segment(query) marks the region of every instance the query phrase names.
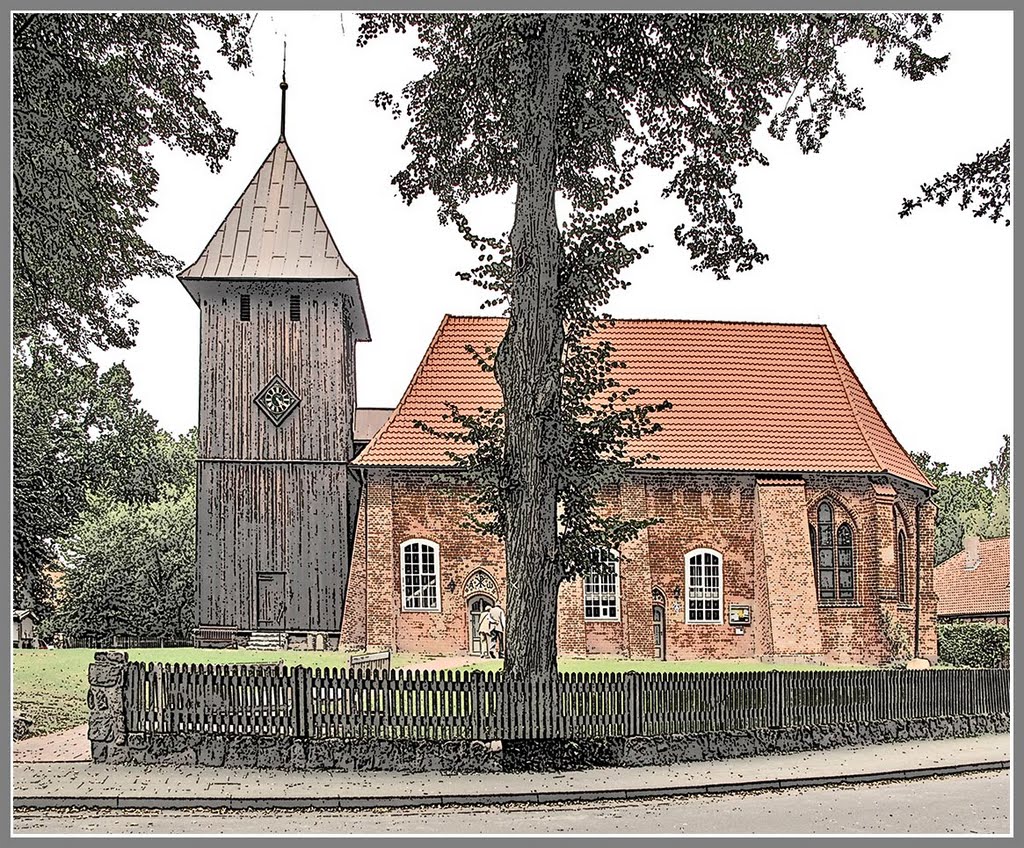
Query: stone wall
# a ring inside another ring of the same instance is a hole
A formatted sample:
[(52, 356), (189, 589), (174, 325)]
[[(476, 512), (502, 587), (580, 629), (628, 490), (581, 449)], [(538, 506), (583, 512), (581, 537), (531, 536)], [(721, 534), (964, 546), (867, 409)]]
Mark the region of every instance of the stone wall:
[(126, 762), (128, 758), (125, 705), (126, 675), (128, 655), (122, 652), (109, 651), (96, 653), (88, 671), (89, 687), (87, 697), (87, 704), (90, 712), (88, 732), (93, 762), (117, 764)]
[(128, 733), (124, 753), (116, 761), (139, 765), (151, 764), (274, 769), (313, 770), (469, 773), (569, 770), (616, 766), (637, 767), (829, 749), (849, 745), (860, 745), (920, 739), (954, 738), (1009, 732), (1009, 715), (1002, 715), (853, 722), (831, 726), (732, 731), (665, 736), (567, 740), (507, 740), (503, 742), (403, 740), (297, 740), (285, 737), (216, 735), (193, 733), (165, 734)]

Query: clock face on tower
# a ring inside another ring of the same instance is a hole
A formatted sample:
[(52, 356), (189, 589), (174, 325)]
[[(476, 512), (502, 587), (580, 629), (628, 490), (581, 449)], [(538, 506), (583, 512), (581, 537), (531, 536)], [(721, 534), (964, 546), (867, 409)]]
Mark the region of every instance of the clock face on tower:
[(296, 408), (299, 403), (298, 397), (279, 376), (275, 376), (257, 395), (254, 402), (261, 410), (276, 426), (280, 426)]

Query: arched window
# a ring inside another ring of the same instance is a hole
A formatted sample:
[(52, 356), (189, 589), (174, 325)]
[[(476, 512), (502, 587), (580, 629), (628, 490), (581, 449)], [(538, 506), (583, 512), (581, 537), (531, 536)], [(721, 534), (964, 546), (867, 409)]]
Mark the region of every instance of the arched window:
[(686, 554), (686, 623), (722, 623), (722, 559), (718, 552), (708, 549), (697, 549)]
[(401, 571), (403, 610), (417, 610), (436, 611), (440, 610), (438, 584), (439, 557), (437, 544), (424, 540), (411, 540), (401, 544), (402, 573)]
[(593, 568), (584, 577), (584, 619), (589, 620), (617, 620), (619, 616), (619, 555), (617, 551), (608, 549), (599, 549), (593, 552)]
[(817, 577), (819, 597), (820, 601), (851, 600), (855, 599), (855, 570), (852, 529), (848, 523), (842, 523), (836, 531), (834, 526), (835, 514), (831, 503), (827, 500), (820, 503), (817, 514), (817, 535), (811, 527), (812, 559)]
[(904, 532), (900, 530), (897, 535), (896, 557), (897, 561), (898, 601), (899, 604), (907, 604), (909, 595), (906, 568), (906, 537)]

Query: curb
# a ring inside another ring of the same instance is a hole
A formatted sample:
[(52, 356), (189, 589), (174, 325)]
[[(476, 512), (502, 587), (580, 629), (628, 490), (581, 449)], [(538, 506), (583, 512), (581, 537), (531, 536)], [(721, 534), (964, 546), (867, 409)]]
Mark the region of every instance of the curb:
[(185, 796), (179, 797), (132, 797), (128, 796), (46, 797), (20, 796), (13, 799), (14, 809), (49, 809), (72, 808), (108, 809), (335, 809), (414, 808), (418, 807), (580, 802), (610, 800), (628, 800), (710, 794), (722, 794), (863, 783), (923, 779), (932, 777), (1010, 769), (1009, 759), (972, 763), (845, 775), (741, 781), (727, 783), (630, 789), (608, 789), (522, 792), (493, 795), (469, 794), (404, 797), (350, 797), (328, 798), (320, 797), (238, 798)]

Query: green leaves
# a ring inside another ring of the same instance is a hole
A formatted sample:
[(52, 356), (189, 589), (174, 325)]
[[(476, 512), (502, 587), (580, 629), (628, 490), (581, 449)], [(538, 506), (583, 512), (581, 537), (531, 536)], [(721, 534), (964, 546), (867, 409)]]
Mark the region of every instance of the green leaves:
[[(945, 69), (949, 57), (931, 57), (922, 47), (941, 17), (918, 14), (566, 14), (568, 71), (560, 88), (556, 135), (558, 188), (576, 209), (596, 211), (629, 186), (639, 164), (667, 172), (665, 194), (682, 200), (676, 238), (690, 252), (694, 268), (723, 278), (767, 259), (735, 220), (742, 201), (735, 189), (738, 168), (768, 162), (753, 140), (758, 127), (767, 122), (776, 139), (793, 134), (804, 153), (818, 152), (835, 119), (865, 107), (860, 89), (851, 87), (841, 69), (840, 53), (845, 45), (862, 43), (874, 51), (876, 63), (891, 60), (894, 70), (916, 82)], [(531, 108), (530, 86), (537, 73), (530, 47), (547, 18), (536, 14), (362, 14), (359, 41), (362, 46), (388, 33), (413, 31), (418, 41), (415, 54), (425, 62), (425, 72), (397, 94), (380, 93), (376, 102), (397, 117), (403, 109), (411, 123), (404, 145), (412, 158), (393, 180), (407, 203), (429, 191), (438, 198), (445, 222), (474, 196), (506, 192), (514, 186)]]
[(1009, 481), (1010, 438), (1004, 435), (1004, 442), (995, 461), (971, 473), (950, 471), (946, 463), (934, 461), (928, 453), (911, 453), (911, 457), (938, 490), (933, 497), (937, 510), (935, 544), (935, 565), (940, 564), (963, 549), (963, 537), (970, 535), (992, 538), (1009, 535), (1010, 498)]
[(970, 210), (975, 217), (987, 217), (996, 224), (1002, 219), (1007, 227), (1011, 222), (1007, 212), (1011, 202), (1010, 139), (994, 150), (978, 154), (974, 162), (960, 164), (955, 171), (949, 172), (932, 182), (921, 185), (921, 195), (915, 198), (904, 198), (900, 217), (907, 217), (926, 203), (935, 203), (941, 207), (959, 194), (959, 208), (964, 211)]
[(195, 488), (190, 486), (183, 490), (168, 488), (157, 501), (145, 504), (131, 504), (105, 496), (91, 496), (68, 542), (68, 562), (64, 576), (63, 599), (55, 626), (67, 635), (76, 638), (108, 638), (115, 635), (130, 635), (154, 639), (183, 639), (193, 627), (195, 588)]
[(77, 363), (54, 348), (27, 343), (18, 350), (13, 362), (12, 457), (13, 532), (12, 543), (15, 602), (45, 616), (54, 602), (48, 572), (59, 566), (61, 545), (84, 506), (89, 490), (133, 505), (158, 500), (168, 485), (181, 490), (193, 484), (195, 471), (195, 431), (177, 439), (158, 429), (155, 420), (137, 405), (129, 372), (120, 363), (101, 373), (94, 363)]
[(234, 131), (223, 126), (201, 97), (211, 74), (201, 67), (197, 52), (196, 29), (212, 29), (221, 36), (221, 52), (235, 68), (248, 64), (248, 18), (236, 15), (124, 14), (19, 14), (14, 16), (13, 81), (13, 336), (16, 344), (33, 336), (42, 337), (79, 356), (88, 356), (90, 347), (129, 347), (137, 329), (127, 315), (135, 300), (123, 288), (130, 278), (172, 274), (178, 263), (149, 244), (137, 232), (152, 206), (158, 175), (152, 164), (151, 146), (156, 141), (204, 158), (210, 167), (217, 170), (234, 142)]

